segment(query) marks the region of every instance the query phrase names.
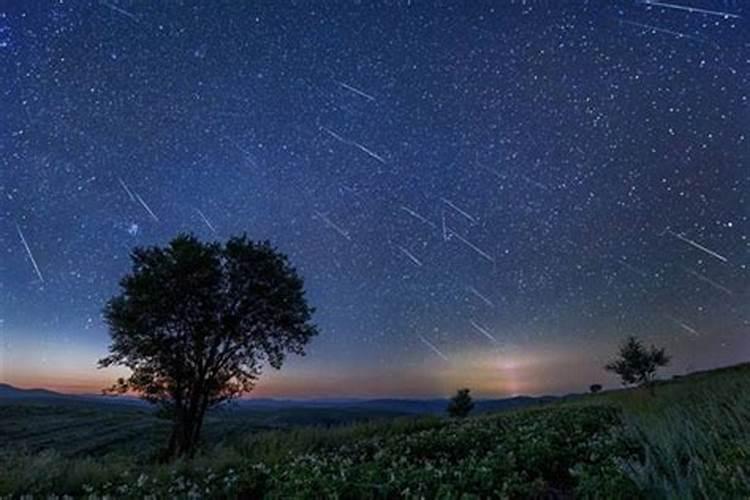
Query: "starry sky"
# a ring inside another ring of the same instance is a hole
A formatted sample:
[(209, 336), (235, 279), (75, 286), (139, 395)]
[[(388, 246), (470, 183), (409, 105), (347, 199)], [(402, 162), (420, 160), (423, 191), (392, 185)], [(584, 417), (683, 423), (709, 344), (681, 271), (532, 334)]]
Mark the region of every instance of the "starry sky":
[(163, 244), (184, 230), (210, 241), (245, 232), (253, 239), (269, 239), (292, 260), (304, 278), (320, 331), (304, 358), (291, 358), (280, 372), (266, 371), (253, 395), (284, 397), (437, 396), (467, 385), (482, 397), (581, 391), (596, 381), (614, 387), (617, 381), (601, 369), (628, 333), (667, 347), (675, 358), (666, 375), (750, 360), (750, 212), (748, 202), (750, 182), (750, 7), (742, 1), (529, 0), (431, 2), (424, 0), (309, 2), (157, 2), (134, 0), (6, 1), (0, 8), (0, 381), (72, 392), (96, 392), (124, 372), (95, 369), (110, 341), (100, 311), (129, 267), (129, 251), (136, 245)]

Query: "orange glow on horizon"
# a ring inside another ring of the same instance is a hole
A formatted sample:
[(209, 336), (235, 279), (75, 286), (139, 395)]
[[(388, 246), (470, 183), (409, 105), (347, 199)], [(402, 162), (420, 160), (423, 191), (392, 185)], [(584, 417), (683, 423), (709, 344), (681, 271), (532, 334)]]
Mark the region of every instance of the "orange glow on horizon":
[[(254, 390), (244, 397), (257, 398), (388, 398), (448, 397), (461, 387), (469, 387), (475, 396), (481, 398), (500, 398), (524, 394), (529, 395), (555, 394), (576, 391), (585, 391), (591, 381), (608, 382), (598, 365), (592, 365), (590, 358), (579, 352), (558, 345), (545, 347), (512, 347), (505, 351), (466, 351), (451, 357), (448, 362), (439, 358), (427, 356), (419, 363), (404, 367), (398, 366), (376, 370), (356, 371), (346, 365), (334, 370), (324, 371), (321, 367), (308, 365), (302, 359), (278, 371), (269, 368), (261, 376)], [(101, 394), (102, 390), (111, 387), (117, 377), (128, 375), (125, 369), (82, 370), (71, 373), (51, 373), (54, 362), (32, 370), (5, 371), (3, 381), (22, 388), (42, 388), (69, 394)]]

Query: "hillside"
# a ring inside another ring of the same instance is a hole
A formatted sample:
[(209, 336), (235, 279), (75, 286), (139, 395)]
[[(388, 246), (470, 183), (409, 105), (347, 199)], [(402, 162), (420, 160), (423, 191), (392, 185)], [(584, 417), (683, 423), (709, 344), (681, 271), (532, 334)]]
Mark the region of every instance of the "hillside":
[[(279, 411), (292, 412), (316, 412), (313, 410), (340, 410), (346, 412), (369, 412), (375, 415), (398, 415), (443, 414), (449, 401), (447, 398), (422, 399), (398, 398), (368, 399), (305, 399), (243, 398), (225, 406), (221, 411), (230, 413), (251, 411), (262, 412), (275, 412)], [(45, 389), (24, 389), (0, 383), (0, 405), (24, 403), (43, 404), (130, 406), (139, 406), (143, 408), (149, 408), (148, 404), (137, 398), (124, 396), (80, 395), (65, 394)], [(475, 412), (480, 413), (509, 410), (546, 404), (556, 400), (555, 396), (532, 397), (528, 396), (516, 396), (516, 397), (496, 399), (480, 399), (476, 401)], [(316, 422), (306, 422), (312, 425)]]
[(21, 389), (5, 383), (0, 383), (0, 400), (13, 399), (46, 399), (50, 398), (57, 399), (66, 397), (65, 395), (52, 391), (44, 389)]
[[(135, 398), (109, 397), (90, 395), (69, 395), (42, 389), (21, 389), (3, 383), (0, 387), (0, 441), (10, 448), (24, 449), (31, 452), (54, 451), (65, 457), (99, 456), (112, 453), (149, 457), (154, 456), (169, 436), (169, 422), (157, 417), (152, 407)], [(309, 426), (331, 427), (368, 421), (429, 414), (443, 414), (447, 403), (444, 399), (420, 400), (413, 399), (345, 400), (305, 400), (246, 399), (210, 412), (205, 423), (205, 439), (212, 443), (228, 442), (244, 434), (267, 430)], [(555, 398), (518, 397), (506, 399), (477, 401), (476, 413), (499, 411), (544, 404)]]
[(78, 495), (89, 492), (135, 498), (154, 493), (158, 497), (180, 497), (193, 491), (206, 498), (344, 498), (457, 498), (466, 492), (483, 497), (526, 498), (737, 498), (750, 496), (750, 365), (741, 365), (660, 383), (655, 398), (640, 390), (619, 390), (562, 401), (535, 408), (481, 415), (460, 421), (434, 417), (410, 417), (324, 429), (304, 427), (262, 432), (239, 432), (219, 446), (208, 447), (189, 464), (156, 465), (116, 451), (101, 458), (65, 458), (55, 453), (38, 454), (6, 451), (0, 464), (0, 494), (49, 493)]

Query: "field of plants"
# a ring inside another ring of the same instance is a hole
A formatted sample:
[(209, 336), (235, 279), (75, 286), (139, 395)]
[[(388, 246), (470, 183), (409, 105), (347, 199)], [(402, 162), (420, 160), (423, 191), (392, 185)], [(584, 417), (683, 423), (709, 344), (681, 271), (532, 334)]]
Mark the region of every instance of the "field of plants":
[[(750, 367), (743, 366), (688, 377), (658, 385), (655, 398), (640, 390), (606, 392), (544, 407), (456, 420), (444, 418), (407, 418), (324, 429), (311, 427), (248, 433), (206, 448), (194, 461), (158, 466), (121, 451), (98, 457), (67, 458), (58, 451), (42, 452), (7, 450), (0, 460), (0, 495), (38, 495), (113, 496), (119, 498), (253, 498), (672, 498), (748, 498), (750, 494)], [(147, 428), (147, 421), (132, 423)]]
[(0, 405), (0, 442), (7, 446), (32, 452), (53, 449), (66, 457), (95, 455), (101, 455), (115, 449), (123, 453), (148, 451), (152, 444), (163, 438), (170, 428), (168, 422), (156, 418), (151, 412), (128, 409), (109, 411), (94, 406), (86, 407), (71, 405)]
[[(111, 404), (61, 402), (57, 404), (36, 402), (30, 403), (0, 403), (0, 444), (2, 448), (34, 453), (44, 451), (52, 451), (66, 458), (107, 455), (113, 453), (131, 456), (140, 461), (148, 461), (158, 454), (159, 449), (169, 436), (171, 422), (157, 417), (150, 408)], [(332, 426), (379, 418), (393, 417), (395, 413), (366, 411), (353, 408), (321, 408), (294, 407), (277, 409), (237, 409), (213, 412), (207, 416), (204, 429), (205, 442), (223, 444), (255, 432), (315, 425)]]

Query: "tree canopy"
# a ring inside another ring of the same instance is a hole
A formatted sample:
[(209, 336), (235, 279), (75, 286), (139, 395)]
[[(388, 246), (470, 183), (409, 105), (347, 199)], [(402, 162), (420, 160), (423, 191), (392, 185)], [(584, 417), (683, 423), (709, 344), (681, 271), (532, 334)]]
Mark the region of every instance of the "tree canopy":
[(621, 378), (623, 385), (638, 385), (648, 387), (653, 393), (653, 384), (657, 369), (668, 364), (670, 360), (664, 349), (653, 346), (646, 348), (640, 340), (633, 336), (629, 336), (619, 348), (618, 357), (606, 365), (605, 369), (618, 374)]
[(304, 346), (319, 332), (311, 322), (312, 308), (307, 304), (301, 279), (285, 257), (267, 242), (254, 242), (243, 236), (230, 238), (226, 243), (204, 243), (191, 235), (181, 234), (164, 247), (136, 248), (132, 253), (132, 270), (120, 281), (120, 293), (106, 304), (104, 314), (111, 337), (110, 354), (99, 362), (101, 367), (120, 365), (131, 369), (131, 376), (121, 379), (109, 390), (116, 393), (135, 392), (147, 401), (160, 405), (173, 416), (174, 426), (167, 453), (171, 457), (192, 453), (199, 438), (204, 416), (209, 408), (252, 390), (264, 364), (280, 369), (288, 352), (304, 356)]
[(470, 393), (470, 389), (466, 388), (458, 390), (455, 396), (451, 399), (447, 409), (448, 414), (452, 417), (462, 418), (468, 416), (474, 406)]

